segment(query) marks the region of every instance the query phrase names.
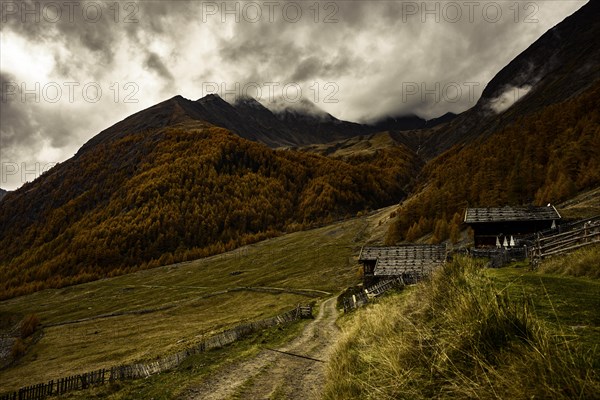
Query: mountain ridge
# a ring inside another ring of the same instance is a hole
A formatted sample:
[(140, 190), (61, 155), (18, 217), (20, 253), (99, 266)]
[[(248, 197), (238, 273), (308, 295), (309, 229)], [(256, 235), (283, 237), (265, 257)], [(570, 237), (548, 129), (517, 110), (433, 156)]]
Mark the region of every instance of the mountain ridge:
[(385, 130), (404, 131), (429, 128), (452, 120), (456, 115), (448, 113), (438, 118), (426, 120), (414, 115), (410, 116), (391, 117), (372, 124), (362, 124), (340, 120), (318, 108), (308, 100), (304, 99), (303, 107), (295, 107), (295, 102), (274, 111), (266, 107), (252, 97), (240, 98), (231, 104), (216, 94), (209, 94), (195, 101), (190, 100), (178, 95), (135, 113), (107, 128), (86, 142), (77, 153), (82, 152), (102, 142), (107, 142), (119, 139), (131, 133), (152, 129), (160, 128), (183, 121), (187, 118), (225, 128), (246, 139), (263, 143), (272, 148), (283, 147), (291, 147), (332, 142), (370, 134)]

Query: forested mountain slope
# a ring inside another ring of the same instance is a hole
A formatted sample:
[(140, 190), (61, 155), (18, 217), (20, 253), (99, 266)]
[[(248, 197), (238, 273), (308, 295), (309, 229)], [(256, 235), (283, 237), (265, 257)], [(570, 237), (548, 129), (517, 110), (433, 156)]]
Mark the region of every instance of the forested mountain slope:
[(7, 195), (0, 205), (0, 267), (1, 297), (5, 298), (47, 287), (57, 287), (149, 267), (201, 257), (281, 233), (355, 214), (359, 211), (393, 204), (402, 198), (419, 165), (415, 155), (401, 146), (381, 150), (371, 156), (339, 160), (288, 150), (273, 150), (264, 145), (243, 139), (222, 128), (188, 119), (168, 126), (124, 134), (90, 145), (75, 157), (60, 164), (36, 180)]
[(565, 200), (586, 189), (592, 188), (600, 183), (600, 110), (597, 103), (600, 93), (600, 81), (578, 96), (557, 104), (551, 105), (531, 115), (517, 119), (513, 124), (487, 137), (481, 138), (467, 145), (458, 145), (426, 164), (418, 180), (417, 189), (399, 209), (399, 215), (388, 233), (388, 242), (414, 239), (429, 231), (434, 231), (434, 241), (445, 240), (461, 221), (460, 213), (467, 206), (496, 206), (534, 203), (541, 205)]

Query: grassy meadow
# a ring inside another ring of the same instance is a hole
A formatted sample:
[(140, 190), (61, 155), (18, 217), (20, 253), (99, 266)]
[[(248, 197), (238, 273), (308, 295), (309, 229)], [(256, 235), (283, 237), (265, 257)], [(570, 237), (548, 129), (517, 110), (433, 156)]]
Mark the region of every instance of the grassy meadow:
[(172, 265), (56, 290), (47, 290), (0, 302), (0, 316), (5, 318), (35, 314), (41, 319), (43, 335), (15, 365), (0, 371), (0, 392), (81, 372), (152, 358), (186, 348), (208, 336), (245, 321), (257, 320), (289, 310), (299, 303), (306, 303), (338, 292), (359, 282), (355, 259), (361, 244), (391, 208), (373, 214), (336, 223), (322, 228), (285, 235), (213, 257)]
[(300, 320), (284, 327), (273, 327), (253, 334), (246, 338), (219, 349), (215, 349), (189, 357), (183, 363), (173, 370), (146, 378), (129, 381), (123, 381), (97, 387), (86, 390), (67, 393), (58, 397), (60, 399), (80, 400), (95, 399), (124, 400), (129, 399), (143, 399), (166, 400), (184, 397), (190, 388), (202, 383), (205, 378), (219, 369), (257, 354), (265, 347), (277, 347), (297, 336), (309, 321), (307, 320)]

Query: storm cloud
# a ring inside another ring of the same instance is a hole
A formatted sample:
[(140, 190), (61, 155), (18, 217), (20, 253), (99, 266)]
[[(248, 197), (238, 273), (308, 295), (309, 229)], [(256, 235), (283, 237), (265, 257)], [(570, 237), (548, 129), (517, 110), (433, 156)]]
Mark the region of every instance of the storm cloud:
[[(496, 2), (328, 1), (312, 2), (286, 1), (259, 2), (247, 1), (216, 2), (208, 1), (110, 1), (28, 1), (1, 2), (0, 76), (2, 87), (0, 119), (0, 163), (60, 162), (72, 156), (81, 145), (103, 129), (137, 111), (178, 94), (194, 100), (216, 90), (229, 101), (237, 95), (254, 94), (266, 105), (280, 108), (283, 100), (292, 103), (308, 100), (338, 118), (355, 121), (372, 121), (383, 117), (414, 113), (429, 119), (450, 112), (461, 112), (475, 104), (489, 79), (541, 35), (583, 5), (586, 1)], [(24, 183), (20, 177), (3, 175), (0, 187), (13, 189)]]

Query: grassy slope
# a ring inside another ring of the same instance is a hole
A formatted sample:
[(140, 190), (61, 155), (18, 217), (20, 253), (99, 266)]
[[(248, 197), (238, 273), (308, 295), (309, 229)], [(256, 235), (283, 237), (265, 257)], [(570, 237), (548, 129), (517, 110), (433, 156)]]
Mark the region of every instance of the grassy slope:
[(572, 254), (558, 256), (545, 260), (540, 267), (540, 271), (548, 273), (552, 273), (577, 277), (584, 277), (600, 279), (600, 246), (597, 245), (588, 247), (582, 248)]
[(527, 300), (532, 301), (536, 315), (553, 326), (556, 330), (568, 335), (576, 335), (583, 341), (592, 345), (600, 346), (600, 287), (600, 280), (585, 278), (585, 276), (593, 276), (597, 277), (600, 270), (600, 245), (581, 249), (573, 253), (545, 260), (540, 267), (540, 272), (529, 271), (522, 268), (506, 268), (486, 270), (487, 274), (496, 282), (497, 286), (508, 292), (511, 297), (517, 301)]
[[(0, 392), (74, 373), (106, 367), (135, 360), (146, 359), (187, 347), (202, 337), (243, 321), (264, 318), (326, 294), (318, 291), (333, 293), (357, 283), (356, 264), (353, 257), (370, 230), (392, 208), (387, 208), (377, 214), (349, 220), (314, 230), (294, 233), (248, 246), (222, 255), (56, 290), (46, 290), (0, 303), (0, 315), (37, 313), (45, 325), (101, 316), (105, 313), (155, 310), (144, 314), (127, 314), (44, 328), (44, 336), (15, 367), (0, 371)], [(292, 293), (269, 293), (238, 289), (247, 287), (276, 287), (288, 290), (299, 289), (317, 290), (303, 295)]]
[(393, 138), (388, 132), (382, 132), (365, 136), (360, 136), (325, 144), (316, 144), (300, 147), (300, 150), (326, 156), (343, 159), (349, 157), (363, 155), (372, 155), (376, 150), (386, 149), (401, 144)]
[(511, 268), (483, 271), (466, 259), (441, 270), (431, 282), (418, 285), (401, 293), (383, 298), (379, 302), (341, 320), (345, 333), (335, 352), (329, 370), (326, 399), (356, 399), (503, 398), (595, 398), (600, 391), (600, 365), (598, 361), (600, 292), (600, 282), (591, 279), (547, 275)]
[(564, 202), (558, 206), (562, 217), (572, 219), (580, 219), (592, 217), (600, 215), (600, 187), (595, 188), (581, 193), (575, 197)]
[(146, 379), (142, 379), (101, 386), (88, 390), (68, 393), (58, 398), (62, 399), (80, 399), (84, 400), (96, 398), (115, 400), (128, 399), (143, 399), (166, 400), (183, 397), (189, 388), (196, 386), (218, 369), (255, 355), (264, 347), (277, 347), (298, 335), (306, 324), (308, 320), (302, 320), (284, 328), (274, 327), (254, 334), (247, 338), (220, 349), (216, 349), (195, 355), (187, 359), (177, 368), (168, 372), (152, 376)]

